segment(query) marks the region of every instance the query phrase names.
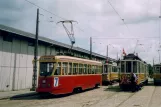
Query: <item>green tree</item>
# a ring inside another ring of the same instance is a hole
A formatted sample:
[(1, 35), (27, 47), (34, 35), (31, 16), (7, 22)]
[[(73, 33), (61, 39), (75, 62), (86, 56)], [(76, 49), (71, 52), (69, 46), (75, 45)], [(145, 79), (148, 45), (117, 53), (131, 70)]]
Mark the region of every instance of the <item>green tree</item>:
[(153, 66), (150, 64), (148, 64), (149, 76), (152, 77), (153, 73)]

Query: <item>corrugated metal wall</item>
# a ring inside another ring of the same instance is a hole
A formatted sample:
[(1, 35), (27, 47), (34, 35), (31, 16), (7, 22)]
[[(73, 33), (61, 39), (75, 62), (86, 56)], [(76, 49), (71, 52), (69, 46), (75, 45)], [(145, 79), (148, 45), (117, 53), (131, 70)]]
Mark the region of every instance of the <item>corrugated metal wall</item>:
[[(32, 63), (34, 52), (34, 46), (29, 46), (27, 41), (23, 40), (13, 39), (13, 41), (12, 42), (4, 41), (2, 37), (4, 35), (0, 36), (0, 91), (21, 90), (20, 89), (32, 88), (32, 81), (33, 67)], [(49, 55), (50, 53), (50, 49), (51, 48), (40, 45), (39, 48), (39, 56), (42, 55)], [(53, 47), (51, 53), (55, 55), (55, 51)]]

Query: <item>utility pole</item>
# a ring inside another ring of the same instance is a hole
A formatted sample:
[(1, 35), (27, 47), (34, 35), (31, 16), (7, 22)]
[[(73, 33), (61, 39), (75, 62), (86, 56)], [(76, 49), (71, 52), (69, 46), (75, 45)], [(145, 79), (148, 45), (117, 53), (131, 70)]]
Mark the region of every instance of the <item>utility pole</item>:
[(90, 58), (92, 61), (92, 37), (90, 37)]
[(160, 52), (159, 51), (161, 50), (158, 50), (159, 58), (159, 64), (160, 62)]
[(107, 46), (107, 61), (108, 59), (108, 44)]
[(118, 59), (118, 51), (117, 53), (117, 61)]
[(33, 72), (32, 86), (32, 89), (30, 90), (35, 91), (36, 90), (37, 78), (37, 63), (38, 49), (38, 39), (39, 25), (39, 9), (37, 9), (37, 13), (36, 24), (36, 29), (35, 42), (34, 55), (34, 59)]

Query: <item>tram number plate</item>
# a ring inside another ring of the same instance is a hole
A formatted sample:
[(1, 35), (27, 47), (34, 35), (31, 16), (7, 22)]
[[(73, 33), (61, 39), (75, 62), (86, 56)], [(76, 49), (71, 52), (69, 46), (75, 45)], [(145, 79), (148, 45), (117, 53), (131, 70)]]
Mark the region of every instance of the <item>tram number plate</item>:
[(58, 77), (54, 77), (54, 87), (58, 87), (59, 82), (59, 78)]

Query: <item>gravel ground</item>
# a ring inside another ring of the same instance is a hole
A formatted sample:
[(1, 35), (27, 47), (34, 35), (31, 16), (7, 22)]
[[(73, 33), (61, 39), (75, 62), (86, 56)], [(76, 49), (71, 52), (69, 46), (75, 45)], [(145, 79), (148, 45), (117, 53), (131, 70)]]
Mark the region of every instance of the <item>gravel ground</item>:
[(161, 107), (161, 86), (155, 86), (151, 85), (147, 86), (144, 86), (142, 90), (139, 91), (134, 93), (130, 92), (121, 92), (117, 84), (113, 86), (101, 86), (100, 88), (88, 90), (87, 91), (76, 94), (65, 95), (61, 96), (54, 96), (46, 98), (41, 98), (37, 95), (31, 97), (12, 99), (0, 100), (0, 107)]

